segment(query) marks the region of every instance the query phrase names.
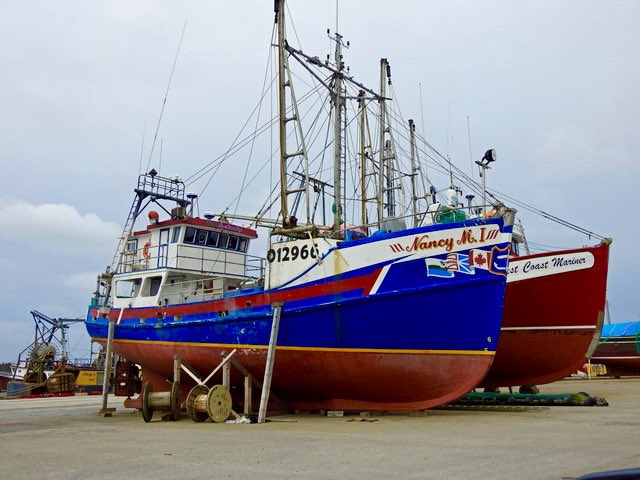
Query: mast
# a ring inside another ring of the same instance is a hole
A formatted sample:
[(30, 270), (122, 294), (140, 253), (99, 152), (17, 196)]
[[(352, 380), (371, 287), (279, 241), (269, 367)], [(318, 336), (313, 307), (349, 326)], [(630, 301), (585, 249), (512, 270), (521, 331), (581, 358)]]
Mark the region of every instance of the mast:
[(411, 182), (412, 211), (413, 225), (414, 228), (418, 226), (417, 209), (416, 181), (417, 171), (415, 153), (415, 124), (413, 120), (409, 119), (410, 148), (411, 174), (410, 178)]
[(390, 65), (385, 57), (380, 60), (380, 125), (379, 166), (378, 201), (378, 228), (381, 228), (381, 222), (384, 215), (384, 206), (386, 205), (388, 217), (395, 216), (395, 201), (393, 179), (393, 162), (394, 156), (392, 143), (387, 137), (389, 130), (387, 123), (386, 94), (386, 89), (387, 83), (391, 84), (390, 75)]
[(387, 63), (387, 59), (383, 58), (380, 61), (381, 74), (380, 75), (380, 128), (379, 137), (380, 141), (379, 148), (379, 161), (378, 170), (379, 176), (377, 200), (378, 218), (378, 229), (382, 229), (382, 219), (384, 215), (384, 202), (383, 198), (384, 192), (384, 181), (385, 161), (384, 157), (385, 145), (385, 135), (386, 101), (385, 103), (386, 89), (386, 84), (384, 76), (385, 68)]
[[(288, 63), (287, 54), (292, 50), (287, 43), (285, 29), (284, 0), (275, 0), (275, 6), (278, 42), (278, 81), (280, 168), (280, 188), (282, 223), (282, 229), (277, 229), (272, 233), (281, 234), (294, 234), (314, 228), (311, 223), (310, 184), (308, 169), (308, 157), (297, 104)], [(304, 172), (302, 185), (298, 188), (288, 188), (288, 164), (291, 158), (301, 156)], [(297, 205), (297, 200), (290, 211), (288, 196), (293, 194), (305, 194), (306, 225), (298, 227), (298, 220), (294, 215)], [(298, 143), (292, 153), (287, 152), (287, 124), (290, 120), (294, 122), (296, 126), (295, 131)], [(286, 91), (288, 87), (291, 98), (291, 105), (292, 115), (287, 118), (287, 108)]]
[(278, 43), (278, 67), (279, 89), (278, 93), (279, 103), (279, 128), (280, 162), (281, 208), (283, 227), (286, 227), (289, 221), (289, 217), (287, 197), (286, 135), (286, 100), (285, 89), (286, 85), (285, 46), (284, 0), (275, 0), (275, 9), (276, 13), (275, 22), (277, 23)]
[(332, 94), (334, 101), (334, 210), (333, 231), (339, 231), (342, 221), (342, 127), (342, 112), (344, 100), (342, 94), (342, 75), (343, 65), (341, 49), (342, 45), (342, 36), (336, 32), (334, 40), (336, 44), (335, 51), (335, 56), (336, 72), (334, 76), (334, 86)]

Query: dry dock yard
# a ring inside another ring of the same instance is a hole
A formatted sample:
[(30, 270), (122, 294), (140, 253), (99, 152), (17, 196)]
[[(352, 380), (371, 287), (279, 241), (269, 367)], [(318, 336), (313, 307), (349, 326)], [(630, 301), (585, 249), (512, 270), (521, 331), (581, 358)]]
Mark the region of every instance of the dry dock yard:
[[(140, 414), (120, 407), (111, 418), (98, 417), (101, 397), (50, 398), (0, 401), (0, 461), (3, 479), (185, 479), (189, 478), (274, 479), (378, 478), (435, 479), (495, 478), (500, 479), (571, 479), (590, 472), (640, 467), (640, 378), (567, 380), (544, 386), (541, 391), (548, 393), (587, 391), (590, 395), (606, 397), (609, 407), (485, 407), (431, 410), (418, 415), (398, 414), (333, 417), (305, 414), (274, 416), (267, 424), (228, 424), (194, 423), (185, 416), (178, 422), (164, 422), (155, 417), (151, 423), (144, 423)], [(120, 399), (111, 399), (112, 406), (121, 404)]]

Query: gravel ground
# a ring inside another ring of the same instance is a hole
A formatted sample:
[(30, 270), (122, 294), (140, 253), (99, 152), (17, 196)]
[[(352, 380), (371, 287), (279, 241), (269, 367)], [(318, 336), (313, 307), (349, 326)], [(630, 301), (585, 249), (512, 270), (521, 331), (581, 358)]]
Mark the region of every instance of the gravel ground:
[[(101, 405), (101, 397), (81, 397), (15, 400), (0, 400), (0, 462), (3, 479), (165, 479), (218, 478), (245, 479), (379, 479), (387, 478), (426, 479), (569, 479), (594, 471), (640, 467), (640, 378), (567, 380), (541, 387), (543, 392), (553, 393), (585, 391), (592, 395), (606, 397), (610, 407), (514, 407), (430, 410), (418, 416), (406, 414), (372, 415), (362, 422), (360, 416), (325, 417), (315, 414), (301, 414), (272, 417), (272, 421), (262, 425), (194, 423), (185, 416), (178, 422), (155, 421), (145, 425), (140, 414), (120, 407), (111, 418), (103, 418), (96, 415)], [(121, 399), (111, 399), (111, 406), (121, 405)]]

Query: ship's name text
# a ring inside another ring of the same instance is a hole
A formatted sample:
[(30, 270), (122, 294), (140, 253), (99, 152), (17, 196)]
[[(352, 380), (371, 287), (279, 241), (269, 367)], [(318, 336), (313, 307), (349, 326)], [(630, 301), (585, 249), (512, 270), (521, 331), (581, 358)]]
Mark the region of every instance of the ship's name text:
[(518, 264), (510, 266), (508, 272), (509, 274), (524, 273), (535, 271), (544, 270), (551, 268), (558, 268), (581, 265), (586, 263), (587, 259), (583, 257), (577, 258), (572, 258), (556, 257), (545, 261), (545, 262), (536, 263), (530, 260), (527, 261), (523, 264)]
[(436, 248), (444, 248), (447, 252), (451, 252), (455, 246), (473, 245), (496, 239), (500, 231), (498, 228), (492, 229), (485, 227), (480, 227), (480, 231), (475, 234), (473, 229), (464, 229), (459, 238), (448, 237), (437, 239), (431, 239), (427, 234), (415, 237), (412, 243), (405, 245), (398, 243), (390, 245), (391, 250), (396, 253), (405, 252), (412, 252), (428, 250)]

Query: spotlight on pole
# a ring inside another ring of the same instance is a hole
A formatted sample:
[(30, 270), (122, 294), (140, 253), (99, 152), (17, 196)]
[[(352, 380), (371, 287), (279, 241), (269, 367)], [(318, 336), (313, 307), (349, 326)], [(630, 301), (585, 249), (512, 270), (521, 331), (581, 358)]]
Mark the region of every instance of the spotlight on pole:
[(495, 149), (488, 149), (485, 153), (482, 160), (474, 162), (479, 166), (481, 170), (480, 174), (482, 178), (482, 191), (483, 195), (482, 202), (482, 208), (484, 213), (486, 214), (486, 170), (490, 169), (489, 164), (495, 162), (497, 158)]

